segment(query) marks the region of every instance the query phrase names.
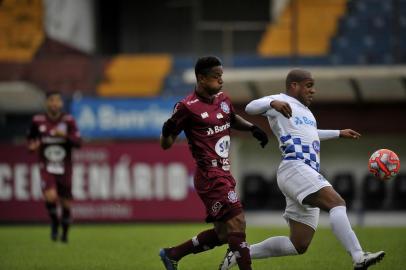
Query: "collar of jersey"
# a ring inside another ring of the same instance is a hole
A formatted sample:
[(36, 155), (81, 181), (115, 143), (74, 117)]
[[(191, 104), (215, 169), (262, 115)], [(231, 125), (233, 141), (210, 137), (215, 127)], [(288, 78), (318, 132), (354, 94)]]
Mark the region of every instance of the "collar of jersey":
[(211, 99), (204, 97), (198, 94), (199, 93), (195, 90), (194, 89), (195, 96), (201, 101), (205, 103), (212, 104), (213, 104), (216, 97), (217, 96), (213, 96), (213, 98)]
[(306, 106), (298, 100), (295, 98), (288, 95), (284, 93), (281, 93), (281, 96), (282, 94), (285, 98), (289, 99), (289, 101), (297, 104), (305, 108), (309, 108)]

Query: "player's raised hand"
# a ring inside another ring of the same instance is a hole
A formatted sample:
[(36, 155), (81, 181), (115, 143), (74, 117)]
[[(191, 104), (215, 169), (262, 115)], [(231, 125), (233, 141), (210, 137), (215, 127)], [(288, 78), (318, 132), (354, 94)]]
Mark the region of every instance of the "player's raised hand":
[(254, 137), (259, 141), (262, 148), (266, 147), (265, 146), (268, 142), (268, 137), (266, 133), (261, 129), (258, 127), (254, 125), (249, 129)]
[(292, 110), (289, 104), (289, 103), (282, 101), (275, 100), (270, 103), (270, 104), (275, 110), (279, 112), (287, 118), (290, 118), (292, 115)]
[(29, 151), (36, 151), (39, 147), (41, 143), (40, 140), (36, 139), (37, 140), (32, 140), (28, 142), (28, 147)]
[(339, 136), (343, 138), (347, 138), (358, 139), (361, 137), (361, 134), (351, 129), (343, 129), (345, 130), (340, 130), (340, 132)]

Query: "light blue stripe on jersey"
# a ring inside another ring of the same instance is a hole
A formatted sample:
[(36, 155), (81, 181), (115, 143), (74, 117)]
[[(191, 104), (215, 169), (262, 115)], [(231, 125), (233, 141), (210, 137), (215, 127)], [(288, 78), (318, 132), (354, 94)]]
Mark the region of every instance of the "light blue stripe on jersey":
[(309, 165), (311, 167), (317, 171), (321, 170), (320, 169), (320, 162), (318, 156), (316, 152), (311, 145), (303, 144), (302, 143), (300, 138), (292, 138), (291, 135), (280, 136), (280, 140), (282, 143), (281, 149), (282, 151), (282, 156), (283, 160), (303, 160), (305, 164)]

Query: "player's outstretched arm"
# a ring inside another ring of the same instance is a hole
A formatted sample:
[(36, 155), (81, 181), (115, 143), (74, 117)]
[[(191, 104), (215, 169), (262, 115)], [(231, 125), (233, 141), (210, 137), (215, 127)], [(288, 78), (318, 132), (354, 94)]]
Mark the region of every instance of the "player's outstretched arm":
[(263, 149), (268, 142), (268, 137), (266, 133), (261, 129), (255, 125), (246, 120), (240, 116), (236, 114), (235, 114), (231, 125), (233, 129), (244, 131), (250, 131), (254, 138), (255, 137), (259, 142)]
[(266, 96), (268, 97), (264, 97), (252, 101), (247, 104), (245, 110), (247, 114), (254, 115), (258, 115), (263, 114), (272, 108), (270, 104), (274, 99), (270, 98), (272, 97)]
[(277, 100), (274, 98), (270, 96), (266, 97), (265, 97), (255, 100), (254, 100), (247, 104), (245, 110), (248, 114), (253, 115), (263, 114), (267, 112), (269, 110), (273, 109), (285, 116), (286, 118), (290, 118), (292, 115), (292, 110), (289, 104), (289, 103), (283, 101)]
[(361, 136), (361, 134), (351, 129), (342, 129), (344, 130), (340, 130), (339, 135), (340, 138), (344, 138), (359, 139)]

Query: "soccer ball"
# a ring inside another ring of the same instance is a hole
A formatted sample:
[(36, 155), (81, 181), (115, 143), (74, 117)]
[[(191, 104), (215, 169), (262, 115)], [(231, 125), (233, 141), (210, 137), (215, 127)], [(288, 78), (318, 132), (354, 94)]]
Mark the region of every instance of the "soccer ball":
[(382, 180), (387, 180), (397, 175), (399, 171), (400, 167), (400, 161), (397, 155), (393, 151), (386, 149), (379, 149), (373, 153), (369, 159), (368, 164), (369, 171), (379, 179)]

